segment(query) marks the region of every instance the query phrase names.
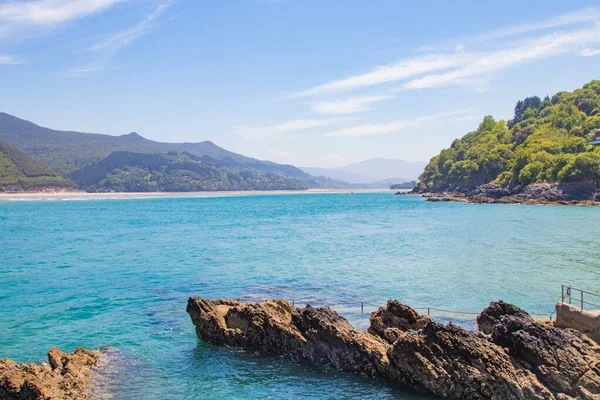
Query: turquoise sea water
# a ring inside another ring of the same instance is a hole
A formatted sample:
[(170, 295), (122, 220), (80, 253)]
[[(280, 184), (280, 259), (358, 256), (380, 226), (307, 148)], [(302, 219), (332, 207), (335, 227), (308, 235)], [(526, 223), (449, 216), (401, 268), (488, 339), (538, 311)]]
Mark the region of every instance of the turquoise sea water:
[(413, 390), (333, 371), (320, 371), (285, 361), (261, 358), (239, 351), (212, 347), (198, 342), (185, 309), (187, 296), (303, 299), (331, 303), (358, 326), (364, 327), (373, 306), (365, 306), (365, 314), (361, 314), (359, 305), (341, 305), (350, 301), (383, 304), (392, 297), (414, 306), (429, 306), (452, 310), (479, 311), (492, 300), (504, 299), (535, 313), (549, 314), (560, 295), (560, 284), (568, 283), (596, 292), (600, 291), (600, 207), (508, 205), (473, 205), (458, 203), (426, 203), (421, 197), (375, 193), (371, 194), (278, 195), (207, 198), (161, 198), (157, 199), (0, 202), (0, 358), (11, 357), (21, 362), (41, 360), (52, 345), (70, 351), (79, 345), (91, 348), (112, 346), (106, 388), (117, 399), (332, 398), (424, 399), (432, 397)]

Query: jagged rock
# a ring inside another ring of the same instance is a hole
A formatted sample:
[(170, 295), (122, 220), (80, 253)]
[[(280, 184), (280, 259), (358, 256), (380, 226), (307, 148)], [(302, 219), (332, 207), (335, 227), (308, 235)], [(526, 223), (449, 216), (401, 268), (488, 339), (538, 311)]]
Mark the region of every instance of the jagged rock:
[(476, 320), (479, 330), (487, 334), (491, 334), (493, 329), (494, 325), (498, 324), (503, 316), (511, 315), (526, 319), (532, 322), (534, 321), (532, 317), (523, 310), (516, 306), (502, 301), (493, 302), (487, 307), (477, 316)]
[(554, 392), (560, 393), (578, 398), (593, 398), (600, 399), (600, 346), (586, 336), (577, 331), (569, 329), (561, 329), (543, 325), (529, 319), (512, 316), (504, 316), (499, 323), (493, 327), (492, 338), (493, 342), (507, 349), (509, 355), (520, 361), (523, 366), (533, 372), (544, 385)]
[(345, 371), (357, 371), (368, 376), (379, 376), (388, 364), (386, 351), (388, 346), (382, 339), (356, 330), (347, 321), (328, 307), (316, 308), (308, 305), (304, 308), (295, 308), (283, 300), (268, 301), (263, 303), (242, 303), (225, 300), (207, 300), (192, 296), (188, 301), (187, 309), (196, 327), (196, 331), (200, 339), (211, 344), (239, 347), (253, 351), (263, 355), (285, 355), (292, 359), (306, 361), (318, 366), (330, 365)]
[(32, 364), (18, 364), (10, 359), (0, 360), (0, 399), (32, 400), (65, 399), (78, 399), (82, 400), (91, 399), (89, 391), (88, 383), (92, 374), (90, 367), (96, 365), (99, 353), (79, 348), (70, 354), (64, 353), (56, 348), (52, 348), (48, 354), (49, 365), (45, 364), (40, 365)]
[(399, 382), (416, 384), (436, 394), (455, 399), (557, 399), (600, 399), (600, 346), (578, 332), (550, 327), (537, 323), (526, 313), (517, 307), (501, 302), (490, 304), (479, 317), (478, 321), (483, 330), (491, 332), (491, 336), (483, 332), (468, 331), (452, 324), (442, 325), (396, 301), (392, 301), (372, 314), (370, 327), (365, 333), (355, 329), (342, 317), (328, 307), (316, 308), (310, 306), (295, 308), (283, 300), (268, 301), (263, 303), (243, 303), (227, 300), (208, 300), (192, 296), (188, 301), (187, 309), (195, 326), (199, 338), (208, 343), (238, 347), (254, 351), (260, 354), (281, 355), (317, 366), (329, 365), (344, 371), (353, 371), (368, 376)]
[(439, 395), (456, 399), (546, 399), (553, 398), (552, 393), (539, 383), (533, 374), (526, 370), (522, 370), (515, 366), (513, 361), (500, 346), (492, 344), (483, 336), (451, 324), (443, 325), (436, 322), (430, 322), (421, 330), (408, 332), (400, 336), (389, 351), (390, 358), (394, 365), (412, 381)]
[(420, 314), (410, 307), (403, 304), (396, 300), (389, 300), (386, 307), (381, 307), (370, 316), (370, 327), (367, 329), (370, 334), (378, 336), (386, 340), (390, 343), (395, 342), (401, 333), (410, 330), (422, 329), (427, 323), (431, 321), (431, 318)]

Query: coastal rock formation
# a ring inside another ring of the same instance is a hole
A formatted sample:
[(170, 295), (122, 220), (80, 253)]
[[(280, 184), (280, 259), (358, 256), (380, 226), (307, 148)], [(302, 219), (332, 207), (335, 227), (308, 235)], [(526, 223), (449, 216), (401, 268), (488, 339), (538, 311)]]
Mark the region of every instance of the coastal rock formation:
[(78, 399), (83, 400), (91, 398), (88, 391), (88, 383), (92, 375), (90, 367), (97, 364), (99, 353), (81, 348), (77, 348), (73, 353), (67, 354), (53, 347), (48, 353), (48, 364), (37, 365), (33, 364), (18, 364), (10, 359), (0, 360), (0, 399), (32, 400), (65, 399)]
[(501, 322), (502, 317), (509, 316), (516, 316), (520, 318), (528, 320), (532, 322), (535, 320), (523, 310), (516, 306), (502, 301), (497, 302), (493, 302), (487, 307), (477, 316), (476, 320), (479, 330), (487, 334), (491, 334), (494, 326)]
[(244, 303), (228, 300), (212, 300), (190, 297), (187, 308), (199, 338), (207, 343), (243, 348), (264, 355), (282, 356), (317, 366), (331, 366), (341, 370), (392, 381), (417, 385), (439, 395), (457, 399), (600, 399), (600, 346), (580, 333), (569, 329), (563, 330), (538, 323), (525, 312), (517, 307), (501, 302), (493, 302), (477, 317), (481, 331), (470, 331), (451, 324), (443, 325), (394, 300), (372, 314), (368, 331), (358, 331), (342, 317), (328, 307), (318, 308), (307, 306), (298, 309), (282, 299), (260, 303)]
[(427, 201), (447, 201), (481, 203), (514, 203), (537, 204), (594, 204), (600, 201), (600, 192), (594, 182), (585, 182), (555, 183), (541, 183), (508, 187), (490, 183), (478, 186), (474, 190), (459, 192), (421, 192), (418, 188), (413, 191), (427, 197)]

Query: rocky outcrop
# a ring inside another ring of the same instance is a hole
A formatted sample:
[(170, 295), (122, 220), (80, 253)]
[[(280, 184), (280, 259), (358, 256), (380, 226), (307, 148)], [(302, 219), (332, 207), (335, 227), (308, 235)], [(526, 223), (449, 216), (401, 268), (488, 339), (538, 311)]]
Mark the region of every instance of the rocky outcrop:
[(33, 364), (18, 364), (10, 359), (0, 360), (0, 399), (32, 400), (65, 399), (79, 399), (83, 400), (92, 398), (90, 396), (88, 384), (92, 374), (90, 367), (97, 364), (99, 353), (81, 348), (77, 348), (73, 353), (67, 354), (53, 347), (48, 353), (48, 364), (37, 365)]
[(202, 340), (212, 344), (239, 347), (264, 355), (283, 355), (295, 360), (308, 362), (316, 366), (325, 366), (330, 365), (345, 371), (357, 371), (370, 376), (386, 375), (383, 369), (389, 365), (386, 352), (389, 346), (381, 338), (361, 332), (352, 327), (349, 322), (328, 307), (315, 308), (308, 305), (303, 308), (295, 308), (289, 303), (283, 300), (275, 300), (262, 303), (244, 303), (228, 300), (209, 300), (193, 297), (188, 300), (187, 310), (195, 324), (198, 337)]
[(476, 320), (479, 330), (487, 334), (491, 334), (494, 326), (501, 322), (501, 318), (507, 316), (515, 316), (534, 322), (533, 318), (523, 310), (516, 306), (502, 301), (493, 302), (477, 316)]
[(501, 302), (492, 303), (479, 316), (480, 331), (469, 331), (452, 324), (444, 325), (418, 313), (410, 307), (393, 300), (372, 314), (368, 331), (358, 331), (334, 311), (327, 307), (317, 308), (309, 306), (296, 308), (281, 299), (260, 303), (244, 303), (228, 300), (210, 300), (193, 297), (188, 300), (187, 310), (195, 324), (198, 337), (207, 343), (243, 348), (264, 355), (282, 356), (317, 366), (326, 365), (372, 377), (417, 385), (439, 395), (457, 399), (600, 399), (600, 346), (577, 331), (559, 329), (538, 323), (525, 312), (517, 307)]
[(472, 190), (468, 190), (456, 192), (424, 192), (420, 190), (414, 191), (427, 197), (427, 201), (453, 201), (477, 203), (514, 203), (537, 204), (595, 204), (600, 202), (600, 190), (594, 182), (585, 182), (555, 183), (541, 183), (508, 187), (490, 183), (479, 186)]

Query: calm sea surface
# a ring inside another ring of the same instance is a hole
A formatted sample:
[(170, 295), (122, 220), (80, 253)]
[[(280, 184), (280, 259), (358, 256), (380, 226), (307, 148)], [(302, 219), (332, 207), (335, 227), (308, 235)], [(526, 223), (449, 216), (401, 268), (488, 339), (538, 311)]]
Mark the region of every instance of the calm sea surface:
[[(428, 203), (418, 196), (395, 196), (390, 193), (367, 194), (285, 195), (232, 197), (65, 201), (0, 201), (0, 358), (11, 357), (21, 362), (41, 360), (52, 345), (71, 352), (78, 345), (90, 348), (111, 346), (105, 388), (117, 399), (333, 398), (421, 399), (432, 398), (407, 387), (390, 385), (334, 371), (318, 371), (286, 361), (260, 358), (244, 352), (210, 347), (197, 340), (185, 309), (188, 296), (298, 299), (331, 303), (357, 326), (364, 327), (373, 306), (347, 305), (341, 303), (364, 302), (382, 305), (392, 297), (414, 306), (478, 312), (492, 300), (504, 299), (535, 313), (549, 315), (560, 296), (560, 285), (569, 283), (593, 291), (600, 292), (600, 207), (507, 205), (473, 205), (458, 203)], [(469, 318), (465, 315), (439, 314), (445, 318)]]

